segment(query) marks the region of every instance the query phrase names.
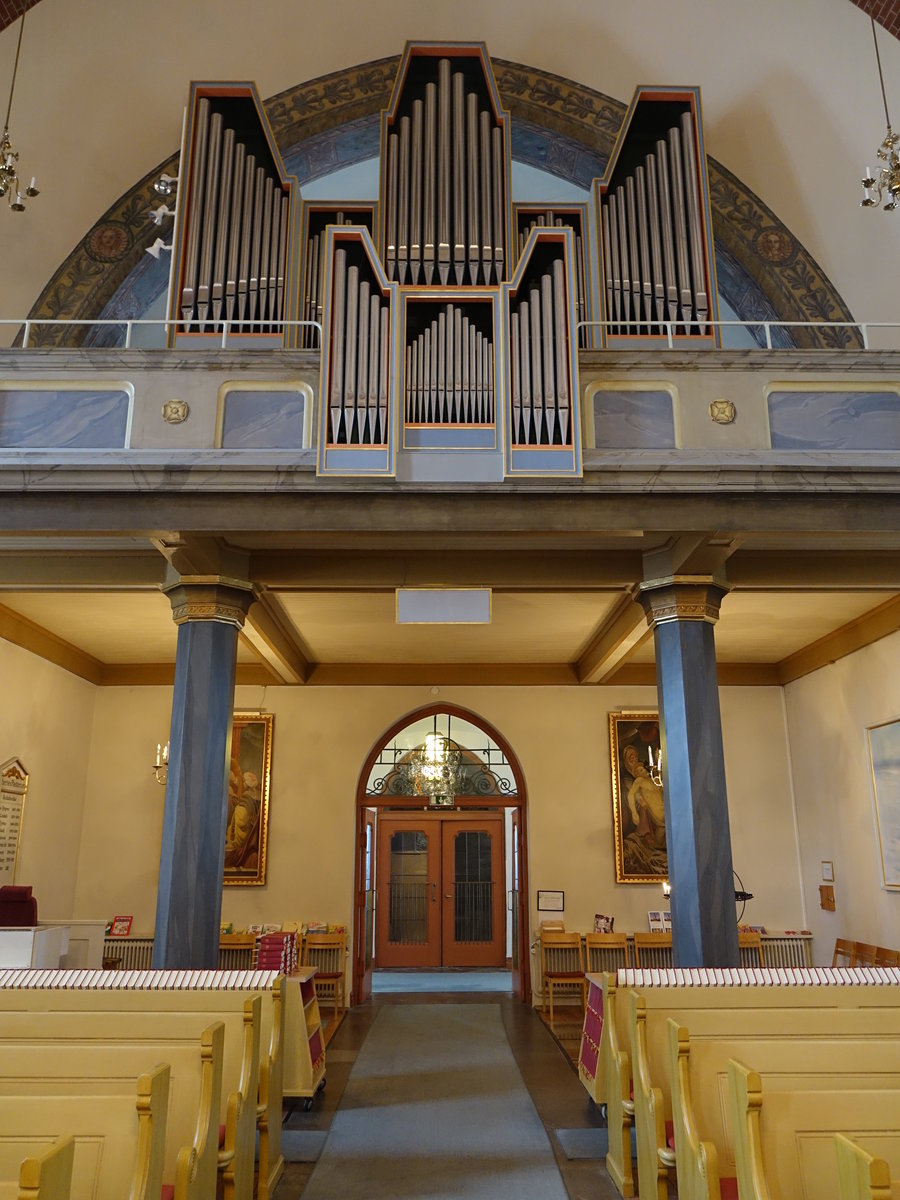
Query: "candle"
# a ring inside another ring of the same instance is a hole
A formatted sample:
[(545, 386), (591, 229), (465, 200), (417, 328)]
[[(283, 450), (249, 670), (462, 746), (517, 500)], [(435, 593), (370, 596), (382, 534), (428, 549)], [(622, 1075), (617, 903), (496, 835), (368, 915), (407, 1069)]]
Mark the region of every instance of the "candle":
[(169, 752), (169, 743), (167, 742), (163, 750), (163, 762), (166, 763), (168, 762)]
[(156, 766), (159, 766), (161, 761), (160, 755), (161, 753), (161, 745), (159, 744), (157, 745), (156, 760)]

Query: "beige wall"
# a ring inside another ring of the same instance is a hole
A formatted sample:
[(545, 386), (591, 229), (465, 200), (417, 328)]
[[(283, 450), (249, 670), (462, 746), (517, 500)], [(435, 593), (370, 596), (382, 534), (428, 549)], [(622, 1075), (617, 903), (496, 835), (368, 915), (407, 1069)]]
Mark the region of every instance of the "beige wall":
[[(785, 697), (802, 854), (803, 888), (819, 962), (829, 962), (836, 936), (894, 947), (900, 944), (900, 892), (884, 889), (876, 832), (867, 727), (900, 718), (900, 632), (892, 635), (785, 688)], [(834, 862), (835, 913), (820, 910), (818, 890), (822, 859)]]
[[(352, 921), (355, 790), (364, 759), (387, 728), (406, 714), (436, 701), (457, 704), (481, 716), (505, 736), (522, 764), (528, 790), (528, 843), (532, 923), (539, 919), (535, 904), (536, 889), (564, 890), (567, 927), (588, 929), (597, 910), (615, 914), (618, 929), (646, 928), (647, 910), (663, 905), (658, 886), (615, 885), (607, 714), (614, 708), (652, 708), (656, 698), (653, 688), (442, 688), (438, 697), (428, 688), (367, 688), (237, 688), (236, 708), (264, 707), (275, 714), (268, 875), (266, 888), (227, 888), (222, 917), (238, 926), (283, 919)], [(76, 915), (83, 917), (133, 913), (135, 932), (153, 932), (164, 791), (154, 782), (148, 764), (168, 724), (169, 692), (165, 689), (109, 689), (99, 690), (78, 876)], [(748, 908), (746, 919), (778, 928), (803, 926), (802, 908), (780, 689), (725, 689), (721, 695), (735, 862), (748, 888), (758, 897)]]
[(91, 748), (92, 719), (96, 689), (88, 683), (10, 643), (0, 640), (0, 763), (18, 757), (30, 775), (24, 809), (16, 883), (33, 885), (40, 919), (68, 919), (74, 915), (78, 845), (80, 840), (86, 774)]

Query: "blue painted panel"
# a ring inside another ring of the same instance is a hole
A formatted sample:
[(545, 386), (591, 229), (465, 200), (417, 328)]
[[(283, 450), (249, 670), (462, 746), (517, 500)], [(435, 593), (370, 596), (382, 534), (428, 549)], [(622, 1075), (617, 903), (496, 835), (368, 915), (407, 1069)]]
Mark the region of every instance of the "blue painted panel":
[(415, 427), (407, 426), (404, 430), (404, 445), (410, 449), (421, 448), (476, 448), (493, 449), (496, 442), (496, 434), (494, 426), (482, 427)]
[(608, 389), (602, 389), (593, 393), (592, 401), (595, 442), (597, 448), (612, 449), (675, 448), (675, 436), (673, 402), (671, 393), (665, 389), (640, 391)]
[(227, 448), (303, 448), (307, 396), (300, 390), (244, 390), (234, 389), (227, 392), (224, 403), (221, 446)]
[(769, 392), (768, 403), (772, 449), (900, 450), (900, 395), (895, 391), (782, 390)]
[(130, 398), (125, 390), (99, 390), (27, 389), (1, 388), (0, 393), (0, 446), (7, 448), (49, 448), (120, 449), (126, 446)]

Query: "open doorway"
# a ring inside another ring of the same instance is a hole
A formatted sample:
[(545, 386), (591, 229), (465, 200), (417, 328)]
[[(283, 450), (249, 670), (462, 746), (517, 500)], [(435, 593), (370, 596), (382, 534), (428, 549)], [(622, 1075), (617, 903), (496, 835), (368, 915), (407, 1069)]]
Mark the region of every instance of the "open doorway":
[[(359, 1003), (375, 990), (511, 990), (522, 998), (529, 996), (528, 959), (521, 941), (525, 935), (525, 793), (521, 768), (502, 736), (474, 713), (449, 706), (435, 706), (410, 714), (385, 733), (370, 753), (360, 777), (358, 796), (357, 880), (353, 1001)], [(424, 973), (440, 971), (445, 987), (432, 988)]]

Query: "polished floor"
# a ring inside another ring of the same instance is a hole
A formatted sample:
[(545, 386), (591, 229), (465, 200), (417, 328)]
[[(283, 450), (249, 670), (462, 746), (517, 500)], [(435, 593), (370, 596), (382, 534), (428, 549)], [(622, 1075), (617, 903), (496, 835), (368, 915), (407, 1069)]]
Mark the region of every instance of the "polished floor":
[[(313, 1160), (327, 1135), (357, 1055), (381, 1006), (396, 1004), (435, 1005), (435, 1023), (440, 1021), (439, 1005), (447, 1003), (496, 1003), (517, 1065), (541, 1121), (546, 1129), (569, 1200), (611, 1200), (618, 1196), (606, 1172), (601, 1152), (605, 1139), (604, 1121), (579, 1082), (572, 1060), (536, 1012), (513, 997), (511, 993), (477, 990), (478, 981), (472, 979), (468, 990), (431, 991), (434, 980), (412, 979), (407, 991), (376, 990), (370, 1000), (348, 1012), (328, 1043), (326, 1087), (307, 1113), (300, 1105), (287, 1114), (284, 1127), (287, 1156)], [(299, 1200), (315, 1167), (315, 1161), (289, 1161), (272, 1200)], [(514, 1200), (514, 1188), (505, 1191), (499, 1178), (496, 1193), (498, 1200)], [(441, 1191), (442, 1198), (452, 1196), (452, 1191)], [(291, 1146), (302, 1148), (292, 1155)], [(418, 1200), (432, 1200), (425, 1194)], [(402, 1172), (402, 1159), (396, 1165)]]

